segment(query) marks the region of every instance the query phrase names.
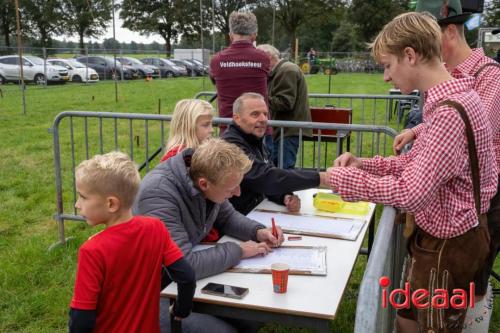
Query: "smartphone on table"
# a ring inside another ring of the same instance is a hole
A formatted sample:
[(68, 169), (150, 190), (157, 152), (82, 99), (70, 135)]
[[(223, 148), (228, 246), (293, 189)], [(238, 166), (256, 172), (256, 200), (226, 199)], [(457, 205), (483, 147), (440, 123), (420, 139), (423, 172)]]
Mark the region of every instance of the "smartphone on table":
[(213, 283), (209, 283), (201, 289), (201, 293), (219, 296), (233, 298), (237, 299), (241, 299), (249, 292), (248, 288), (232, 286), (223, 284)]

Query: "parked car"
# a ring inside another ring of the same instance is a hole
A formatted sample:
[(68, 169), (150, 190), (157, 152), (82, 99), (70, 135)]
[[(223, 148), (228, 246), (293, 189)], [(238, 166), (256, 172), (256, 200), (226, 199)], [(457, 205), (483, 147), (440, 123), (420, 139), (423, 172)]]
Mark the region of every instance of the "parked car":
[(187, 62), (193, 65), (195, 69), (196, 73), (196, 75), (200, 75), (201, 76), (207, 74), (208, 74), (209, 70), (208, 71), (208, 66), (205, 65), (201, 62), (195, 59), (181, 59), (185, 62)]
[(201, 68), (203, 69), (205, 75), (208, 75), (209, 73), (209, 65), (205, 64), (204, 64), (200, 61), (196, 59), (189, 59), (196, 64)]
[(188, 75), (186, 69), (178, 66), (172, 62), (168, 59), (160, 58), (144, 58), (140, 60), (145, 64), (151, 65), (155, 66), (159, 68), (161, 77), (175, 77)]
[[(47, 78), (47, 83), (64, 83), (69, 79), (68, 70), (64, 67), (52, 65), (45, 61), (41, 58), (33, 56), (23, 56), (23, 77), (25, 81), (31, 81), (37, 84), (45, 84)], [(15, 82), (19, 82), (20, 78), (20, 69), (19, 56), (17, 55), (0, 56), (0, 83)]]
[(199, 75), (199, 71), (196, 70), (196, 66), (193, 64), (189, 62), (183, 61), (185, 60), (175, 59), (170, 59), (172, 62), (179, 66), (182, 66), (186, 68), (187, 74), (189, 76), (195, 76)]
[(149, 76), (155, 77), (159, 76), (159, 70), (156, 66), (147, 65), (143, 63), (139, 60), (135, 58), (129, 57), (120, 57), (116, 59), (118, 60), (124, 65), (130, 66), (131, 67), (135, 70), (136, 70), (139, 78), (141, 78)]
[(116, 69), (115, 66), (114, 58), (107, 56), (81, 56), (76, 58), (77, 61), (94, 69), (98, 74), (100, 79), (114, 79), (115, 72), (118, 79), (124, 78), (125, 79), (133, 79), (137, 78), (137, 71), (132, 68), (132, 67), (121, 64), (119, 60), (116, 60)]
[(99, 81), (99, 76), (97, 72), (93, 69), (73, 59), (65, 59), (53, 58), (47, 60), (48, 63), (59, 66), (64, 67), (68, 70), (69, 76), (69, 81), (76, 82), (95, 82)]

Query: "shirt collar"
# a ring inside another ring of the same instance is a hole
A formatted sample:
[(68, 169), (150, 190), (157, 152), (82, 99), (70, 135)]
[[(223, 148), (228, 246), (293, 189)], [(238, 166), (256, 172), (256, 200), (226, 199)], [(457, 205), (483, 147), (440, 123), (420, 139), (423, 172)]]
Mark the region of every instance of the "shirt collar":
[(238, 47), (244, 47), (253, 46), (253, 43), (249, 40), (238, 40), (240, 41), (235, 41), (231, 43), (231, 46)]
[(263, 137), (261, 138), (258, 137), (252, 134), (248, 134), (246, 133), (233, 121), (230, 125), (230, 127), (233, 127), (236, 131), (240, 133), (241, 137), (247, 142), (252, 145), (256, 145), (257, 146), (261, 145), (263, 141)]
[(465, 78), (455, 79), (449, 80), (432, 87), (424, 93), (425, 103), (427, 105), (433, 105), (447, 98), (452, 95), (466, 91), (472, 89), (474, 84), (474, 77), (463, 77)]
[(456, 76), (456, 74), (461, 74), (461, 76), (470, 76), (475, 74), (475, 69), (480, 66), (477, 64), (481, 61), (484, 56), (484, 52), (482, 48), (477, 48), (472, 50), (472, 53), (463, 62), (458, 65), (451, 71), (452, 75)]
[(279, 67), (280, 67), (288, 60), (284, 59), (281, 59), (275, 66), (271, 71), (269, 74), (269, 77), (273, 78), (275, 74)]

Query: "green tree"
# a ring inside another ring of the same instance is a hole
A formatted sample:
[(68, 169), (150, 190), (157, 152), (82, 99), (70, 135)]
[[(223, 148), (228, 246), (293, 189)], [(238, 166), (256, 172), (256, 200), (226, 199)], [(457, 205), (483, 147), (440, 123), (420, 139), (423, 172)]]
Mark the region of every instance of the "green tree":
[(103, 40), (102, 47), (106, 50), (114, 50), (119, 49), (121, 48), (121, 44), (115, 39), (111, 38), (107, 38)]
[(397, 15), (408, 10), (408, 1), (386, 0), (374, 0), (370, 1), (362, 0), (353, 0), (351, 4), (350, 11), (349, 20), (357, 25), (360, 34), (364, 42), (371, 41), (376, 34), (381, 30), (384, 25)]
[(366, 49), (361, 41), (357, 30), (355, 25), (347, 19), (343, 19), (339, 27), (333, 35), (332, 44), (332, 51), (337, 52), (348, 52), (361, 50), (366, 51)]
[(337, 51), (332, 44), (332, 39), (334, 35), (343, 21), (343, 18), (347, 10), (346, 4), (339, 2), (328, 11), (321, 15), (317, 15), (308, 18), (304, 24), (298, 29), (299, 41), (299, 47), (302, 51), (304, 55), (311, 47), (320, 52)]
[(26, 33), (35, 40), (34, 46), (48, 47), (52, 47), (52, 35), (60, 33), (64, 33), (63, 24), (63, 14), (62, 1), (56, 0), (28, 0), (21, 2), (21, 18), (24, 32)]
[(145, 35), (156, 34), (160, 35), (165, 41), (165, 51), (168, 56), (171, 51), (172, 42), (174, 42), (180, 34), (188, 34), (193, 33), (194, 29), (193, 22), (196, 22), (195, 17), (199, 17), (199, 9), (196, 11), (198, 1), (168, 0), (155, 0), (145, 1), (123, 0), (121, 7), (120, 16), (124, 21), (123, 27), (127, 28)]
[(237, 11), (244, 8), (249, 10), (255, 7), (257, 1), (231, 0), (205, 0), (202, 2), (203, 6), (203, 11), (205, 20), (209, 21), (211, 27), (212, 19), (212, 7), (214, 12), (214, 23), (215, 27), (220, 33), (224, 35), (225, 39), (225, 44), (229, 45), (230, 41), (229, 36), (229, 16), (233, 11)]
[(328, 15), (325, 13), (331, 13), (335, 7), (343, 3), (341, 0), (311, 0), (307, 1), (295, 0), (276, 0), (269, 2), (264, 2), (272, 8), (274, 5), (276, 9), (276, 16), (290, 40), (291, 52), (294, 53), (299, 28), (309, 19), (318, 18), (323, 15)]
[(496, 1), (491, 1), (485, 11), (484, 16), (484, 22), (486, 27), (499, 27), (500, 25), (500, 2)]
[(16, 17), (15, 10), (14, 1), (10, 0), (0, 0), (0, 31), (4, 38), (6, 47), (11, 47), (10, 39), (10, 35), (16, 30)]
[(79, 38), (79, 47), (82, 53), (84, 52), (84, 37), (97, 37), (103, 34), (104, 30), (112, 17), (112, 0), (63, 0), (64, 8), (65, 28), (67, 28), (69, 33), (77, 34)]

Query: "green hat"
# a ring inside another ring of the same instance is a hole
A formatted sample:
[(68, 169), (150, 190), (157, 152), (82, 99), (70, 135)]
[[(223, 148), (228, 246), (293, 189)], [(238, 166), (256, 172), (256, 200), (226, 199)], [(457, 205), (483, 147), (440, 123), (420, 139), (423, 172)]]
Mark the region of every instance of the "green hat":
[(437, 20), (440, 25), (453, 24), (462, 24), (470, 17), (471, 13), (462, 13), (462, 6), (460, 0), (419, 0), (417, 2), (415, 12), (428, 12), (435, 16)]

